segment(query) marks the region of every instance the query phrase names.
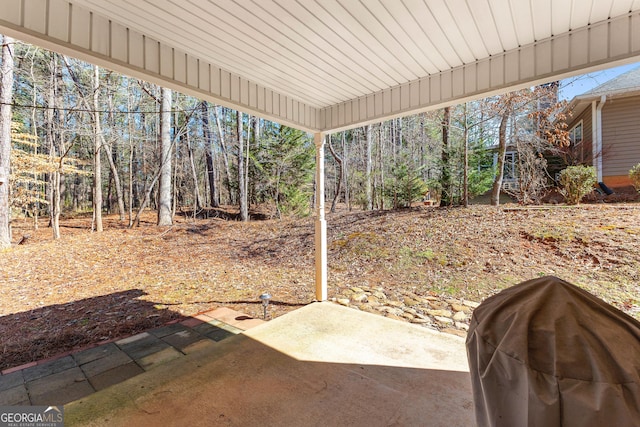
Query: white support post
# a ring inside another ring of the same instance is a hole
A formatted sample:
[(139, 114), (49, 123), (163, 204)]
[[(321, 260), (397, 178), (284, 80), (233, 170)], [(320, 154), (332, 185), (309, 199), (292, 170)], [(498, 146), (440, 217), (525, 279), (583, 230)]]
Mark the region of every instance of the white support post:
[(315, 274), (316, 296), (316, 301), (324, 301), (328, 299), (327, 286), (327, 232), (325, 216), (325, 191), (324, 182), (325, 178), (324, 163), (324, 155), (325, 133), (314, 133), (314, 141), (316, 148), (316, 183), (315, 206)]

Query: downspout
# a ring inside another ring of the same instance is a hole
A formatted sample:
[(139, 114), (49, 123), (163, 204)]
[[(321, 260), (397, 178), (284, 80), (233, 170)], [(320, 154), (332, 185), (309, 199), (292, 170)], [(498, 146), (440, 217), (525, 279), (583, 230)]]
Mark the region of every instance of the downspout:
[[(595, 109), (596, 111), (595, 119), (596, 123), (596, 127), (595, 131), (596, 135), (593, 146), (593, 159), (594, 165), (596, 169), (597, 175), (597, 182), (603, 182), (602, 159), (602, 148), (603, 144), (602, 137), (602, 110), (606, 101), (606, 95), (602, 95), (600, 101)], [(592, 106), (592, 111), (595, 104), (595, 100)]]
[(315, 220), (315, 275), (316, 297), (316, 301), (324, 301), (328, 299), (327, 286), (327, 232), (325, 216), (325, 189), (324, 182), (325, 178), (324, 165), (324, 159), (325, 133), (314, 133), (314, 141), (316, 149), (316, 169)]

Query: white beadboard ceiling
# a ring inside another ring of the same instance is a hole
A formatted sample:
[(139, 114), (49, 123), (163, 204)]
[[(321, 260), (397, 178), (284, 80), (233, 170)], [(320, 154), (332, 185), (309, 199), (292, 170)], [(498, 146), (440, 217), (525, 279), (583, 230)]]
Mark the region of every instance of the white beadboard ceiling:
[[(211, 99), (312, 131), (337, 129), (431, 108), (535, 81), (550, 80), (556, 75), (567, 75), (614, 62), (635, 60), (640, 51), (640, 0), (68, 0), (2, 0), (15, 5), (15, 12), (0, 12), (0, 29), (32, 41), (41, 39), (45, 46), (91, 59), (94, 54), (102, 65), (115, 58), (116, 68), (126, 72), (128, 67), (175, 80), (178, 86), (190, 86)], [(216, 90), (213, 75), (219, 73), (240, 79), (240, 89)], [(85, 25), (90, 38), (84, 46), (79, 33)], [(110, 39), (101, 52), (100, 33)], [(144, 55), (142, 65), (135, 65), (135, 55)], [(201, 83), (204, 71), (212, 77), (205, 85)], [(43, 12), (44, 27), (34, 24)], [(135, 48), (136, 40), (144, 40), (144, 48)], [(160, 46), (158, 54), (152, 52), (156, 40)], [(248, 95), (242, 95), (244, 84), (250, 88)], [(168, 64), (166, 49), (173, 50)], [(91, 16), (86, 24), (82, 10)]]

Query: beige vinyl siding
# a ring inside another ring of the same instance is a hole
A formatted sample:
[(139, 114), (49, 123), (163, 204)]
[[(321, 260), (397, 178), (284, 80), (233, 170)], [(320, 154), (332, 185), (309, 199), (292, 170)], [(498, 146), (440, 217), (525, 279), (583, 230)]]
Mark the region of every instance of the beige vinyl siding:
[(627, 175), (630, 169), (636, 164), (640, 163), (640, 96), (619, 99), (607, 100), (602, 112), (603, 129), (602, 133), (603, 141), (603, 176), (620, 176)]
[(591, 165), (593, 164), (592, 145), (592, 122), (591, 105), (588, 105), (580, 115), (574, 118), (569, 124), (567, 130), (570, 130), (582, 121), (583, 127), (583, 133), (582, 131), (583, 139), (581, 145), (579, 148), (582, 155), (581, 162), (585, 164)]

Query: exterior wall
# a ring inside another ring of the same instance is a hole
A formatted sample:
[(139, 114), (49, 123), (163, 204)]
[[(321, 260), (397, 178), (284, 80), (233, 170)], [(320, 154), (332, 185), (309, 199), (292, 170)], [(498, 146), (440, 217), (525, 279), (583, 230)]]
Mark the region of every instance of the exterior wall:
[(604, 106), (602, 112), (603, 127), (602, 131), (603, 143), (603, 180), (607, 185), (616, 186), (631, 185), (627, 175), (631, 168), (640, 162), (640, 96), (608, 100)]
[(571, 147), (577, 162), (583, 164), (592, 165), (593, 161), (592, 142), (593, 136), (592, 132), (593, 128), (592, 123), (592, 110), (590, 104), (581, 114), (573, 119), (567, 130), (571, 130), (575, 126), (581, 121), (583, 122), (583, 141), (577, 146)]
[(550, 176), (555, 178), (559, 172), (565, 168), (569, 164), (580, 164), (593, 165), (592, 140), (592, 112), (590, 103), (580, 114), (572, 118), (568, 123), (567, 130), (571, 130), (582, 121), (583, 127), (583, 139), (581, 143), (576, 146), (572, 145), (563, 149), (565, 155), (553, 155), (547, 156), (547, 170)]

